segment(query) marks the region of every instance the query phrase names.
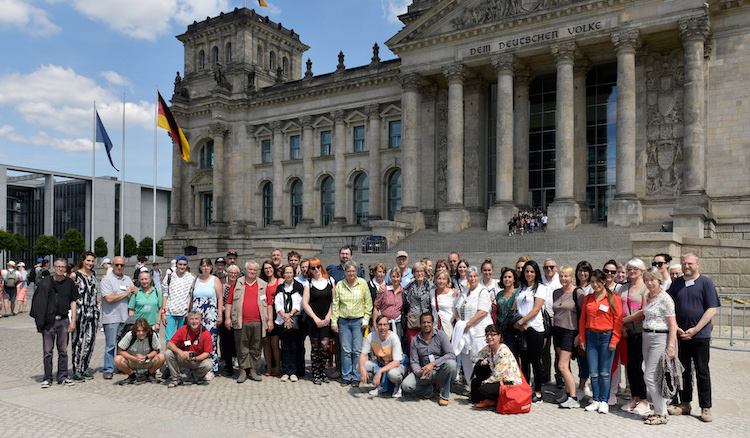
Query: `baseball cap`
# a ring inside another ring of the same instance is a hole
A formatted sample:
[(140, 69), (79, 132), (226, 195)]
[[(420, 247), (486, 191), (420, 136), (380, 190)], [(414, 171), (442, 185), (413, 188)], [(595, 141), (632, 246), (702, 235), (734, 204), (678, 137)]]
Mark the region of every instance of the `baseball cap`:
[(227, 256), (231, 256), (230, 255), (234, 256), (238, 256), (238, 252), (235, 250), (230, 250), (227, 252)]
[(23, 262), (19, 262), (17, 266), (20, 267), (25, 267), (25, 263)]
[(39, 263), (43, 262), (44, 259), (40, 257), (40, 258), (37, 259), (37, 263)]
[(397, 252), (397, 258), (400, 257), (407, 257), (408, 259), (408, 254), (407, 252), (402, 250)]
[(223, 257), (219, 257), (215, 260), (215, 264), (223, 263), (226, 264), (225, 258)]
[(183, 255), (179, 255), (176, 259), (177, 262), (182, 261), (189, 262), (187, 256)]
[(102, 266), (104, 266), (104, 264), (110, 264), (112, 263), (110, 259), (109, 258), (105, 258), (102, 262)]

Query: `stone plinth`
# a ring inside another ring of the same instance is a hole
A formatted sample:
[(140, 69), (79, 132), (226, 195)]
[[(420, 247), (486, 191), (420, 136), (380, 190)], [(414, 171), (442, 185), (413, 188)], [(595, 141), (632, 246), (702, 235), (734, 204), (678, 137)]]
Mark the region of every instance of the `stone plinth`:
[(469, 227), (470, 223), (470, 215), (467, 209), (461, 208), (453, 208), (440, 211), (438, 217), (438, 233), (448, 233), (461, 231)]
[(414, 210), (402, 210), (395, 213), (394, 220), (398, 222), (406, 223), (412, 230), (412, 232), (416, 232), (425, 228), (424, 216), (422, 212)]
[(489, 232), (506, 233), (508, 229), (508, 223), (513, 215), (518, 211), (515, 205), (511, 203), (500, 203), (492, 206), (488, 211), (487, 224), (487, 231)]
[(581, 214), (579, 205), (574, 199), (566, 199), (564, 200), (557, 200), (548, 206), (548, 228), (551, 230), (571, 230), (576, 228), (580, 223)]
[(374, 220), (369, 222), (372, 231), (372, 235), (386, 237), (389, 248), (399, 242), (412, 233), (412, 229), (409, 223), (384, 220)]
[(626, 198), (618, 199), (616, 196), (609, 204), (607, 219), (607, 226), (630, 227), (638, 227), (642, 221), (643, 216), (641, 202), (636, 198)]

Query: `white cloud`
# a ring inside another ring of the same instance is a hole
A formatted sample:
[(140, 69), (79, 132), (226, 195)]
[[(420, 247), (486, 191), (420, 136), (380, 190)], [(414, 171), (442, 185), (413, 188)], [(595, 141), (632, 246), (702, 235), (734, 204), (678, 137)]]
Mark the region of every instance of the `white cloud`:
[(411, 3), (411, 0), (381, 0), (381, 3), (383, 11), (383, 15), (389, 23), (393, 24), (400, 23), (398, 16), (403, 14), (407, 12), (408, 5)]
[(33, 35), (45, 36), (58, 33), (61, 28), (49, 20), (47, 12), (30, 4), (32, 2), (25, 2), (21, 0), (0, 0), (0, 27), (16, 27)]
[(113, 29), (138, 39), (154, 40), (159, 36), (171, 32), (170, 26), (175, 23), (186, 25), (196, 21), (204, 20), (208, 16), (215, 16), (222, 12), (230, 9), (230, 0), (131, 0), (127, 1), (117, 0), (72, 0), (73, 7), (92, 20), (102, 22)]
[(109, 84), (116, 86), (122, 86), (127, 87), (132, 90), (133, 88), (133, 83), (127, 78), (113, 71), (105, 71), (100, 74)]

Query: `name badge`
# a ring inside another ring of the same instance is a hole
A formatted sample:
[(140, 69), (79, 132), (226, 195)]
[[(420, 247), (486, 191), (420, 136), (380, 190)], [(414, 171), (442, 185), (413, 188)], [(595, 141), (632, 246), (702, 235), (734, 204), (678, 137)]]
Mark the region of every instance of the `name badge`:
[(261, 301), (266, 301), (267, 299), (267, 297), (264, 293), (261, 297)]
[(144, 305), (143, 308), (145, 310), (151, 310), (152, 307), (149, 305)]
[(435, 358), (434, 354), (431, 354), (428, 356), (429, 362), (435, 362)]
[(604, 311), (602, 312), (607, 312), (609, 309), (608, 305), (602, 304), (599, 306), (599, 310)]
[(191, 341), (187, 340), (184, 341), (184, 346), (186, 346), (186, 347), (191, 345), (192, 343)]
[(686, 287), (693, 286), (695, 284), (695, 280), (687, 280), (689, 281), (685, 281), (685, 285)]
[(391, 291), (395, 290), (393, 289), (395, 288), (391, 285), (387, 285), (389, 286), (386, 286), (386, 290)]
[(121, 289), (119, 290), (125, 291), (127, 290), (127, 286), (123, 285), (122, 284), (119, 288)]

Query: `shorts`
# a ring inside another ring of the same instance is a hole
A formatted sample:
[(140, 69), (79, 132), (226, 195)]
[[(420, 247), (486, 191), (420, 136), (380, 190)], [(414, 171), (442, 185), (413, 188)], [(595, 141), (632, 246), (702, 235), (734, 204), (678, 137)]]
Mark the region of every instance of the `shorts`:
[(27, 288), (18, 288), (17, 290), (16, 301), (26, 301), (27, 297)]
[(3, 286), (3, 298), (4, 300), (15, 301), (16, 299), (17, 291), (16, 287), (9, 287)]
[(559, 348), (563, 351), (571, 352), (571, 353), (575, 350), (574, 345), (575, 340), (578, 335), (578, 330), (571, 330), (560, 327), (554, 326), (552, 331), (553, 335), (553, 342), (555, 348)]
[(142, 363), (140, 363), (126, 359), (127, 366), (134, 370), (148, 369), (153, 365), (153, 361), (152, 359), (148, 359)]
[(274, 336), (279, 336), (282, 331), (283, 327), (284, 326), (278, 325), (274, 323), (274, 327), (271, 331), (267, 331), (266, 337)]

